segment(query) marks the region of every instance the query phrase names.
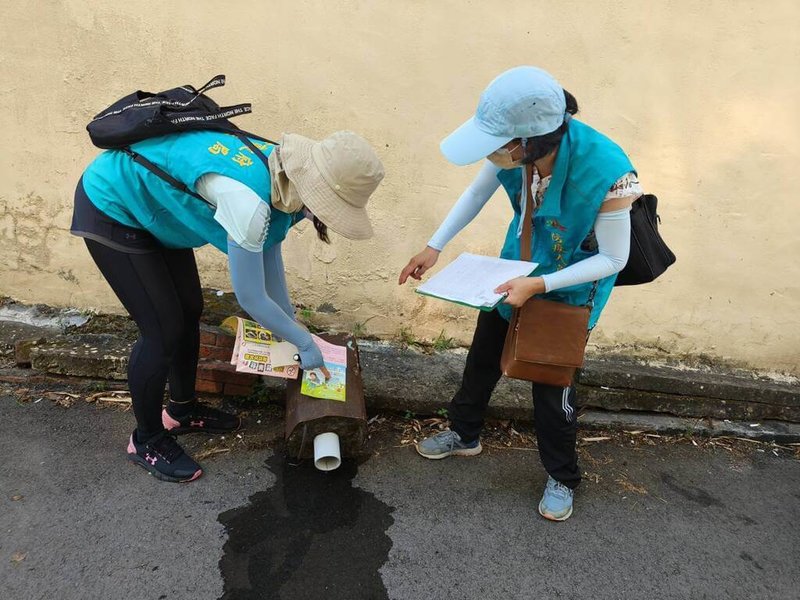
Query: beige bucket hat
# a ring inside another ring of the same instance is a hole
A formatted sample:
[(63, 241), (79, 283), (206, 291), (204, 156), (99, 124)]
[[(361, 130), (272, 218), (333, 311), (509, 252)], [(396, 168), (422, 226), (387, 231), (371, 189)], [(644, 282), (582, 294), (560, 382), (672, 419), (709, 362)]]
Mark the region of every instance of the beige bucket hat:
[(373, 237), (373, 231), (366, 209), (367, 202), (384, 177), (384, 168), (376, 153), (364, 139), (351, 131), (339, 131), (319, 142), (296, 134), (285, 134), (281, 140), (280, 155), (287, 176), (294, 185), (304, 205), (330, 229), (347, 238), (357, 240)]

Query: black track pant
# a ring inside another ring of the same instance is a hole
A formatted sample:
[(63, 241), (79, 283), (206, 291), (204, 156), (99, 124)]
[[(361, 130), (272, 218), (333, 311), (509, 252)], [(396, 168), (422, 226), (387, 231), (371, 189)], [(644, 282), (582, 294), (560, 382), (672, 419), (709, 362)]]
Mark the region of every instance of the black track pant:
[[(451, 401), (449, 412), (453, 429), (466, 441), (471, 441), (479, 436), (484, 424), (484, 416), (492, 393), (501, 376), (500, 361), (508, 324), (496, 311), (480, 313), (471, 347), (467, 358), (461, 386)], [(540, 457), (547, 472), (556, 480), (571, 488), (576, 488), (580, 481), (580, 474), (577, 463), (576, 442), (577, 425), (574, 387), (564, 388), (533, 383), (534, 419)]]
[(166, 384), (169, 380), (170, 397), (177, 402), (185, 402), (194, 398), (196, 373), (199, 350), (199, 319), (204, 305), (194, 253), (191, 249), (170, 250), (166, 249), (143, 254), (131, 254), (114, 249), (87, 238), (86, 244), (93, 259), (123, 305), (135, 321), (141, 334), (132, 351), (128, 371), (129, 385), (139, 438), (143, 439), (163, 430), (161, 412)]

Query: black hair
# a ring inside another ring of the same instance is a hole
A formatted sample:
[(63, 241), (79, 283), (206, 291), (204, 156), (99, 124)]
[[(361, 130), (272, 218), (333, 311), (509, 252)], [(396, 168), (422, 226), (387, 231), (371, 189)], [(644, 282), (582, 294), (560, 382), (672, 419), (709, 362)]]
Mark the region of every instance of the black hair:
[[(525, 148), (525, 155), (523, 159), (523, 164), (529, 164), (547, 155), (559, 147), (562, 138), (568, 129), (568, 122), (565, 120), (555, 131), (539, 136), (532, 137), (527, 139), (527, 144)], [(574, 116), (579, 110), (578, 104), (576, 98), (569, 92), (563, 89), (566, 105), (566, 112)]]
[(316, 231), (319, 239), (325, 243), (330, 244), (327, 226), (317, 217), (313, 215), (313, 224)]

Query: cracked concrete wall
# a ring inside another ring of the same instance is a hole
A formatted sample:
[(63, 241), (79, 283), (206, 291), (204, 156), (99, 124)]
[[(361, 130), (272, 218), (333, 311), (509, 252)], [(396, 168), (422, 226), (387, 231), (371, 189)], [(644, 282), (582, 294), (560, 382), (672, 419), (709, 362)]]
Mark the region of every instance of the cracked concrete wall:
[[(310, 306), (331, 302), (343, 323), (365, 323), (367, 332), (389, 337), (404, 325), (423, 338), (442, 332), (468, 342), (475, 313), (421, 297), (394, 283), (399, 269), (421, 248), (477, 169), (450, 166), (438, 153), (438, 142), (474, 110), (480, 90), (501, 70), (520, 63), (538, 64), (553, 72), (580, 101), (582, 119), (616, 139), (631, 155), (646, 188), (661, 197), (664, 235), (680, 259), (656, 284), (617, 291), (592, 342), (707, 356), (775, 370), (800, 373), (800, 247), (796, 230), (800, 122), (793, 102), (800, 88), (800, 5), (793, 0), (769, 2), (643, 3), (614, 1), (529, 3), (487, 2), (287, 1), (235, 4), (172, 2), (150, 12), (137, 3), (54, 1), (15, 5), (4, 12), (0, 57), (5, 75), (0, 120), (5, 137), (0, 167), (0, 293), (27, 301), (118, 311), (120, 307), (89, 259), (82, 242), (68, 235), (73, 186), (94, 153), (83, 127), (96, 111), (136, 87), (156, 89), (183, 83), (200, 84), (216, 73), (227, 73), (229, 85), (213, 95), (222, 103), (252, 100), (255, 113), (240, 120), (241, 126), (272, 137), (289, 130), (317, 138), (345, 127), (360, 132), (376, 146), (386, 165), (387, 179), (371, 205), (378, 237), (359, 244), (338, 238), (327, 248), (305, 227), (291, 234), (284, 250), (293, 299)], [(443, 263), (465, 250), (496, 255), (511, 211), (499, 193), (471, 226), (445, 250)], [(204, 284), (228, 288), (224, 256), (204, 248), (198, 252)]]

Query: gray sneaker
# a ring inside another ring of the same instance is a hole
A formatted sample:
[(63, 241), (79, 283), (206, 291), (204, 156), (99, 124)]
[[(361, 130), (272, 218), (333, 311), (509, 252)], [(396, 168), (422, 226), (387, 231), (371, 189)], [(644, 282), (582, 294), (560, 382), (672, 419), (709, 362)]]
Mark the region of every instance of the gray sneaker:
[(452, 455), (463, 456), (472, 456), (480, 454), (482, 450), (479, 438), (469, 443), (462, 442), (460, 436), (456, 432), (449, 430), (445, 430), (423, 440), (416, 445), (417, 452), (422, 456), (429, 459), (442, 459)]

